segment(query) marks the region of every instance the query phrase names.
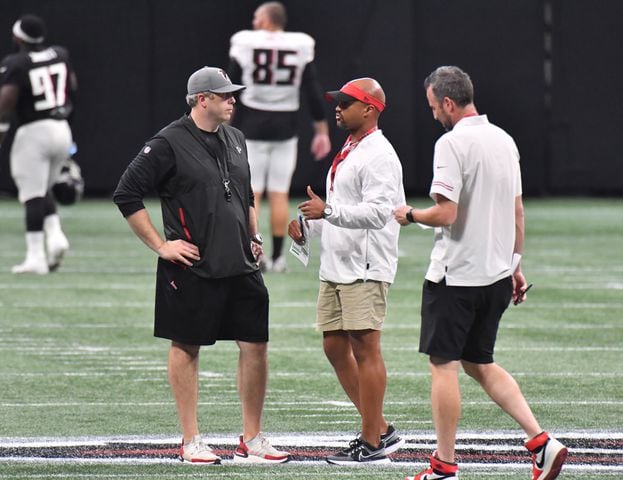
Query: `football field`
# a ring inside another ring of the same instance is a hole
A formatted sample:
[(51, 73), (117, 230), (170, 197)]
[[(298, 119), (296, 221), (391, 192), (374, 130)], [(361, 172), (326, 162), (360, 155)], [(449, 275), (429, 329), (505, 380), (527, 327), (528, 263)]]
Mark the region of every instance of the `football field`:
[[(384, 414), (408, 440), (405, 448), (393, 455), (392, 465), (372, 468), (344, 468), (325, 464), (323, 456), (346, 445), (358, 430), (358, 415), (341, 389), (321, 349), (320, 335), (313, 328), (318, 280), (318, 243), (312, 243), (312, 259), (307, 269), (289, 254), (287, 274), (265, 274), (271, 301), (270, 375), (263, 429), (275, 444), (293, 452), (292, 463), (270, 467), (234, 466), (230, 461), (241, 423), (236, 387), (237, 349), (233, 343), (221, 343), (202, 350), (199, 416), (202, 433), (225, 458), (223, 466), (197, 467), (182, 465), (176, 458), (180, 434), (166, 373), (168, 342), (152, 336), (153, 303), (156, 256), (136, 238), (109, 199), (87, 200), (60, 211), (71, 248), (60, 271), (46, 276), (12, 275), (9, 268), (24, 259), (23, 211), (15, 199), (0, 200), (0, 479), (52, 478), (103, 479), (168, 479), (189, 478), (290, 480), (295, 479), (401, 479), (420, 470), (435, 447), (430, 410), (427, 359), (418, 352), (420, 291), (432, 244), (432, 233), (412, 225), (402, 229), (400, 241), (401, 256), (396, 281), (390, 290), (388, 316), (383, 335), (383, 351), (389, 375)], [(559, 198), (526, 200), (526, 250), (522, 267), (533, 287), (525, 304), (510, 307), (501, 324), (495, 359), (514, 374), (543, 427), (570, 447), (570, 454), (560, 479), (623, 478), (623, 199)], [(462, 479), (530, 479), (530, 459), (522, 444), (522, 433), (466, 375), (460, 376), (464, 402), (457, 450)], [(147, 203), (155, 223), (160, 226), (160, 207), (153, 201)], [(265, 239), (269, 236), (266, 208), (259, 215)], [(429, 199), (412, 199), (413, 206), (427, 206)]]

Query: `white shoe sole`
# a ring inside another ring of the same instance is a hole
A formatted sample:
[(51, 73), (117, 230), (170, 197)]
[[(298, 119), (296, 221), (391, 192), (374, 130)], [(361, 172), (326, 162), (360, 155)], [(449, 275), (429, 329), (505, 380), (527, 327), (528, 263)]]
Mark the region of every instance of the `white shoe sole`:
[(289, 456), (283, 458), (277, 459), (267, 459), (262, 457), (251, 455), (246, 456), (246, 457), (234, 454), (233, 458), (233, 462), (237, 463), (252, 464), (276, 464), (285, 463), (291, 460)]
[(195, 461), (185, 459), (181, 457), (180, 456), (180, 460), (185, 464), (190, 465), (220, 465), (222, 461), (220, 457), (218, 457), (213, 460), (193, 460)]
[(69, 247), (64, 248), (58, 248), (50, 252), (48, 256), (48, 266), (50, 271), (54, 271), (59, 268)]
[(405, 438), (401, 438), (399, 442), (396, 443), (389, 447), (385, 447), (385, 455), (393, 453), (404, 446), (405, 442)]
[(14, 274), (32, 274), (45, 275), (49, 273), (49, 270), (47, 264), (43, 266), (34, 266), (30, 265), (26, 266), (22, 264), (12, 267), (11, 272)]
[(330, 464), (338, 465), (343, 466), (356, 466), (354, 467), (360, 466), (379, 465), (388, 464), (392, 463), (391, 459), (387, 458), (358, 462), (350, 460), (343, 460), (345, 461), (337, 460), (329, 460), (327, 457), (326, 461)]
[(561, 471), (568, 454), (568, 449), (563, 446), (550, 460), (544, 467), (543, 471), (537, 480), (553, 480), (558, 477)]

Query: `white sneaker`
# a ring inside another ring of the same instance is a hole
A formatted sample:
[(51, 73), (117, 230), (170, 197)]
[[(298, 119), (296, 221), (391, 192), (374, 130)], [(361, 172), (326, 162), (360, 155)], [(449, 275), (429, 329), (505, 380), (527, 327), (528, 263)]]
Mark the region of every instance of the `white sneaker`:
[(180, 459), (184, 462), (195, 464), (221, 464), (221, 458), (215, 454), (211, 448), (202, 441), (200, 435), (196, 435), (189, 443), (185, 444), (182, 438), (182, 444), (180, 448)]
[(274, 260), (273, 259), (270, 265), (268, 266), (268, 270), (269, 272), (278, 273), (285, 273), (287, 270), (286, 260), (285, 256), (284, 257), (283, 255)]
[(242, 434), (239, 438), (239, 445), (234, 452), (233, 461), (243, 463), (282, 463), (286, 462), (291, 458), (288, 452), (276, 450), (264, 436), (261, 432), (250, 441), (244, 442)]
[(42, 275), (47, 274), (49, 270), (46, 258), (44, 243), (44, 231), (38, 231), (36, 232), (26, 232), (25, 237), (27, 249), (24, 262), (11, 268), (13, 273), (33, 273)]
[(69, 249), (69, 243), (67, 239), (64, 235), (60, 235), (46, 240), (47, 252), (47, 260), (48, 266), (50, 271), (56, 271), (61, 264), (66, 253)]
[(48, 266), (50, 271), (55, 271), (60, 265), (64, 256), (69, 248), (69, 243), (61, 227), (60, 219), (59, 215), (55, 213), (45, 217), (44, 222), (44, 228), (46, 244), (46, 251)]
[(49, 270), (47, 262), (45, 258), (36, 258), (31, 256), (27, 256), (24, 262), (20, 264), (13, 266), (11, 271), (15, 274), (32, 273), (42, 275), (48, 274)]
[(533, 473), (532, 480), (553, 480), (557, 478), (560, 472), (568, 454), (568, 449), (561, 443), (546, 432), (542, 432), (541, 434), (525, 443), (526, 448), (532, 453)]

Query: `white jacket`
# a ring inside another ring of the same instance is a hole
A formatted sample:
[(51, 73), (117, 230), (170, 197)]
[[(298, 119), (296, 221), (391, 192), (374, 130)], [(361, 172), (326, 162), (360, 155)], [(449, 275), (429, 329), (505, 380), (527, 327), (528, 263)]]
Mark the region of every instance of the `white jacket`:
[(402, 167), (394, 148), (378, 129), (364, 138), (337, 167), (332, 192), (330, 188), (330, 172), (327, 177), (327, 204), (331, 205), (333, 212), (328, 218), (308, 222), (310, 236), (321, 236), (320, 270), (319, 275), (321, 280), (337, 283), (348, 284), (360, 280), (373, 280), (393, 283), (398, 264), (398, 242), (400, 226), (395, 220), (392, 213), (395, 208), (406, 203), (402, 179)]

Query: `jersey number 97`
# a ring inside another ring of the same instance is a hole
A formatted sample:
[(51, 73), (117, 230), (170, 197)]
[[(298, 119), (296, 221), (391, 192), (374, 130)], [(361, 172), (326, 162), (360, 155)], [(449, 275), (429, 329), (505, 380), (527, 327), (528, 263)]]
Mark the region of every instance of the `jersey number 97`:
[(42, 96), (44, 97), (33, 104), (36, 111), (48, 110), (65, 105), (66, 99), (67, 67), (65, 63), (60, 62), (55, 64), (34, 68), (29, 71), (29, 76), (32, 89), (32, 93), (34, 97)]

